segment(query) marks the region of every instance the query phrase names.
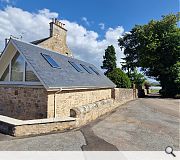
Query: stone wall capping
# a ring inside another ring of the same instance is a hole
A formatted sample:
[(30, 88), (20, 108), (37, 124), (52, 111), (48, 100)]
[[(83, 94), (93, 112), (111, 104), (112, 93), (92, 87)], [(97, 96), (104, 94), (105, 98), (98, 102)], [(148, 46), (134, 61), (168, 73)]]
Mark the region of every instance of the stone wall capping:
[(20, 120), (5, 116), (1, 115), (0, 116), (0, 121), (8, 124), (17, 126), (28, 125), (39, 124), (43, 124), (57, 122), (67, 122), (74, 121), (77, 119), (72, 117), (55, 118), (40, 119), (32, 120)]

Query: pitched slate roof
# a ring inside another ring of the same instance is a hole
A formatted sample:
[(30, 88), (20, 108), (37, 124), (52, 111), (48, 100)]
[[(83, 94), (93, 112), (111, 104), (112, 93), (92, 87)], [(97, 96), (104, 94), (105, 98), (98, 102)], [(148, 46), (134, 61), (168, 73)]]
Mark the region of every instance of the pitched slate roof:
[[(89, 63), (73, 58), (63, 55), (53, 51), (48, 50), (30, 43), (25, 42), (13, 39), (9, 40), (11, 41), (20, 53), (24, 56), (26, 60), (32, 67), (38, 77), (47, 90), (56, 89), (66, 89), (99, 88), (114, 88), (115, 84), (111, 81), (99, 70), (93, 65)], [(59, 64), (60, 68), (53, 68), (44, 58), (41, 54), (42, 53), (50, 56)], [(90, 74), (78, 64), (82, 64), (88, 67), (92, 67), (96, 69), (100, 75), (94, 74), (96, 73)], [(78, 71), (67, 61), (71, 61), (77, 64), (83, 71), (83, 73)]]

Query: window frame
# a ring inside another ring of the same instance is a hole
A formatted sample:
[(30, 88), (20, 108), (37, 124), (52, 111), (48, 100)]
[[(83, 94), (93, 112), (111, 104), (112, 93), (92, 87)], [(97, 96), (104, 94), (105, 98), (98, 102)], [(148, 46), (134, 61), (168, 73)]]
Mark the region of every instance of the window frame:
[(89, 67), (96, 75), (100, 76), (100, 74), (94, 67), (90, 66)]
[(83, 71), (75, 62), (71, 61), (68, 60), (68, 61), (74, 69), (78, 72), (83, 73)]
[[(41, 53), (42, 56), (51, 67), (54, 68), (61, 69), (60, 65), (49, 55), (47, 54)], [(56, 65), (54, 65), (49, 61), (54, 61), (52, 62)], [(51, 59), (48, 59), (49, 57)], [(48, 58), (47, 57), (48, 55)]]
[(86, 65), (82, 64), (79, 65), (88, 73), (90, 74), (94, 74), (93, 73)]
[[(11, 59), (10, 63), (10, 67), (9, 71), (10, 73), (9, 74), (9, 78), (10, 80), (8, 81), (13, 82), (24, 82), (25, 81), (24, 76), (25, 78), (24, 72), (25, 74), (25, 64), (26, 62), (24, 58), (20, 53), (21, 52), (16, 51), (15, 54)], [(12, 80), (12, 61), (16, 55), (16, 54), (20, 54), (18, 55), (21, 56), (23, 60), (23, 72), (22, 79), (23, 80), (19, 81)]]

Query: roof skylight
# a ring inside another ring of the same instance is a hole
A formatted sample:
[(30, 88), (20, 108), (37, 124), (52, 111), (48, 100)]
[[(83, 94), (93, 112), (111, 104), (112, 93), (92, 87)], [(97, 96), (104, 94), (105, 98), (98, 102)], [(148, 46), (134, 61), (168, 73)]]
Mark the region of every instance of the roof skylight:
[(48, 63), (54, 68), (60, 68), (60, 67), (54, 59), (52, 59), (52, 57), (48, 55), (41, 53), (41, 54)]
[(99, 72), (97, 72), (95, 68), (90, 66), (89, 67), (92, 71), (98, 75), (100, 75)]
[(89, 74), (92, 74), (92, 72), (86, 65), (80, 64)]
[(70, 61), (67, 61), (79, 72), (83, 72), (81, 68), (74, 62)]

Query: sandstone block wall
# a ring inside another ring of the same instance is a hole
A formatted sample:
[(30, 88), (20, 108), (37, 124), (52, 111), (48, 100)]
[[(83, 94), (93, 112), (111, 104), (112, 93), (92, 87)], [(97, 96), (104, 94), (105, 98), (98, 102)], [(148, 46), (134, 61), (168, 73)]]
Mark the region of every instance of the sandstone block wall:
[(116, 89), (112, 89), (112, 98), (115, 99), (115, 100), (120, 102), (121, 101), (128, 101), (132, 100), (136, 98), (136, 94), (133, 90), (133, 89), (118, 88), (114, 88)]
[(39, 124), (25, 125), (19, 126), (15, 126), (14, 129), (12, 128), (14, 130), (12, 135), (15, 136), (20, 136), (35, 135), (51, 133), (70, 130), (70, 129), (74, 129), (76, 125), (76, 121), (71, 121), (67, 122), (57, 122), (49, 123)]
[[(49, 92), (48, 95), (48, 104), (49, 102), (48, 109), (48, 118), (51, 118), (54, 113), (52, 108), (54, 108), (54, 101), (55, 103), (55, 113), (56, 117), (65, 117), (70, 116), (70, 110), (71, 108), (80, 106), (96, 102), (101, 100), (110, 99), (111, 97), (111, 89), (102, 89), (98, 90), (88, 90), (70, 91), (63, 91), (59, 93), (54, 96), (54, 95), (56, 93)], [(53, 96), (56, 98), (52, 98)]]
[[(61, 34), (66, 34), (64, 35), (60, 35), (59, 37), (59, 35), (52, 37), (51, 37), (45, 41), (39, 44), (38, 45), (44, 48), (46, 48), (62, 54), (64, 54), (68, 56), (72, 56), (72, 52), (71, 51), (68, 47), (66, 43), (66, 38), (65, 40), (66, 35), (67, 34), (62, 32)], [(62, 38), (63, 36), (64, 38), (64, 39)]]
[(39, 123), (26, 124), (20, 125), (14, 125), (0, 120), (0, 131), (14, 136), (37, 135), (37, 134), (48, 133), (52, 132), (63, 131), (80, 127), (113, 110), (123, 104), (136, 98), (135, 93), (133, 89), (126, 89), (118, 88), (112, 89), (90, 90), (68, 91), (63, 91), (59, 93), (55, 94), (55, 92), (48, 92), (44, 89), (40, 88), (8, 87), (0, 87), (0, 114), (11, 117), (24, 120), (31, 119), (54, 118), (54, 116), (59, 117), (66, 117), (68, 116), (75, 117), (75, 119), (71, 121), (65, 121), (59, 122), (59, 121)]
[(70, 116), (73, 117), (77, 118), (76, 121), (77, 121), (76, 126), (77, 127), (83, 126), (84, 125), (90, 122), (107, 113), (112, 111), (116, 108), (123, 104), (136, 98), (136, 91), (135, 93), (133, 89), (130, 89), (116, 88), (111, 90), (111, 95), (112, 97), (110, 99), (102, 100), (92, 103), (84, 105), (77, 107), (72, 108), (70, 114), (71, 112)]
[(79, 127), (84, 125), (88, 123), (109, 112), (116, 108), (118, 105), (116, 103), (115, 104), (113, 99), (109, 99), (107, 100), (103, 100), (93, 103), (77, 107), (72, 108), (70, 114), (71, 112), (71, 117), (75, 117), (76, 119), (76, 127)]
[(76, 127), (76, 121), (66, 121), (62, 122), (60, 121), (48, 123), (41, 123), (33, 124), (25, 125), (27, 124), (21, 125), (16, 125), (8, 123), (1, 121), (0, 122), (0, 132), (6, 134), (8, 134), (12, 136), (24, 136), (35, 135), (51, 133), (64, 131), (68, 130), (73, 129)]
[(2, 115), (14, 118), (23, 120), (38, 119), (47, 118), (47, 93), (45, 89), (41, 88), (36, 88), (18, 87), (4, 86), (0, 86), (0, 115)]
[[(47, 92), (45, 89), (41, 88), (16, 87), (7, 86), (0, 86), (0, 115), (8, 116), (14, 118), (23, 120), (40, 119), (46, 118), (63, 117), (70, 117), (70, 111), (72, 108), (90, 104), (100, 101), (104, 100), (113, 99), (119, 103), (129, 101), (134, 99), (134, 94), (132, 89), (124, 89), (120, 88), (110, 89), (86, 90), (63, 91), (59, 93), (55, 94), (55, 92)], [(97, 112), (103, 112), (103, 110), (101, 111), (97, 110)]]

